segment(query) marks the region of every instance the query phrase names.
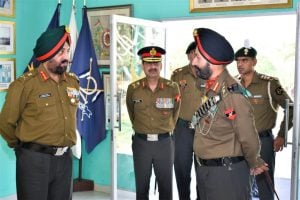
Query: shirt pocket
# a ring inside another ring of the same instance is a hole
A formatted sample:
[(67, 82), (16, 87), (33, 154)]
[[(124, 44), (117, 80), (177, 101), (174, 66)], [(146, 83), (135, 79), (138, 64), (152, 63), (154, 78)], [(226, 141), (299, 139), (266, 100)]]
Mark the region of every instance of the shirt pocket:
[(168, 120), (172, 118), (173, 110), (174, 109), (168, 108), (155, 108), (157, 112), (158, 114), (159, 112), (159, 119), (162, 120)]
[(47, 97), (49, 98), (41, 98), (37, 99), (36, 103), (37, 107), (37, 114), (36, 116), (38, 120), (43, 121), (47, 121), (57, 119), (58, 117), (57, 105), (55, 101), (55, 98), (51, 97)]
[(135, 112), (144, 111), (147, 107), (145, 103), (140, 100), (136, 100), (135, 102), (134, 100), (134, 110)]
[(269, 100), (269, 98), (267, 97), (265, 97), (261, 95), (254, 95), (253, 97), (249, 97), (250, 103), (253, 105), (264, 105), (268, 104)]

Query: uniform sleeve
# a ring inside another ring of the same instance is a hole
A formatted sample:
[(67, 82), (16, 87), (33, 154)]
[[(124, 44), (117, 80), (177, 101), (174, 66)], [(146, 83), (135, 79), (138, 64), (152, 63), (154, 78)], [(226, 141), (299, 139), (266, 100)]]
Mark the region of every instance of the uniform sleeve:
[(130, 85), (129, 85), (127, 90), (126, 97), (126, 104), (129, 116), (132, 124), (133, 124), (134, 116), (134, 104), (132, 100), (133, 90), (132, 86)]
[(14, 148), (17, 144), (18, 140), (16, 136), (15, 137), (15, 132), (17, 125), (19, 119), (20, 119), (22, 111), (23, 110), (25, 106), (25, 102), (23, 92), (23, 85), (20, 81), (16, 81), (11, 84), (10, 84), (6, 97), (4, 105), (0, 114), (0, 133), (4, 139), (5, 139), (8, 144), (8, 146)]
[(175, 102), (173, 114), (174, 125), (175, 125), (179, 116), (180, 109), (181, 103), (181, 96), (178, 84), (174, 82), (173, 81), (174, 87), (174, 91), (175, 99), (174, 103)]
[(239, 94), (232, 94), (230, 96), (233, 108), (235, 112), (236, 116), (232, 122), (237, 138), (241, 145), (244, 156), (248, 163), (251, 168), (263, 164), (264, 162), (260, 157), (260, 142), (257, 131), (255, 127), (254, 115), (253, 114), (253, 109), (249, 101), (243, 96)]
[[(277, 80), (272, 80), (271, 83), (271, 87), (270, 92), (272, 96), (273, 104), (275, 101), (275, 105), (272, 106), (279, 105), (284, 109), (284, 114), (285, 112), (285, 100), (288, 99), (292, 102), (291, 98), (289, 97), (287, 93), (282, 87), (279, 81)], [(280, 130), (279, 128), (278, 136), (283, 137), (285, 136), (285, 125), (286, 121), (285, 118), (285, 114), (280, 125)], [(290, 129), (292, 127), (293, 123), (292, 124), (293, 116), (293, 107), (289, 107), (289, 118), (288, 129)]]

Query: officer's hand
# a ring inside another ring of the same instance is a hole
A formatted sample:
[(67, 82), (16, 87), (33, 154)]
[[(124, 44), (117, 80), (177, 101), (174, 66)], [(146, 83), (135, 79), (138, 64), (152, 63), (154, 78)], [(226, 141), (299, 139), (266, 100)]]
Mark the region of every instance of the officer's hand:
[(275, 152), (282, 151), (284, 146), (284, 138), (279, 136), (277, 136), (274, 141), (273, 147)]
[(268, 165), (267, 163), (262, 164), (264, 165), (258, 166), (256, 167), (251, 169), (250, 172), (250, 174), (255, 176), (256, 175), (263, 173), (264, 171), (268, 171), (269, 170)]

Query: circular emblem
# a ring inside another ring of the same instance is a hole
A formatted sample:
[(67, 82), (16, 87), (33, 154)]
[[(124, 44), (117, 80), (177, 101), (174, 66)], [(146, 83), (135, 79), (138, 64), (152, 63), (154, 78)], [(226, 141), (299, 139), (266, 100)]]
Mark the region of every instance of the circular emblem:
[(277, 95), (282, 95), (283, 94), (283, 90), (282, 87), (278, 87), (278, 89), (277, 87), (275, 91)]
[(105, 30), (103, 33), (102, 37), (102, 41), (105, 47), (109, 47), (110, 45), (110, 34), (109, 30)]
[(157, 51), (156, 52), (155, 48), (152, 48), (150, 51), (150, 55), (152, 56), (156, 55)]

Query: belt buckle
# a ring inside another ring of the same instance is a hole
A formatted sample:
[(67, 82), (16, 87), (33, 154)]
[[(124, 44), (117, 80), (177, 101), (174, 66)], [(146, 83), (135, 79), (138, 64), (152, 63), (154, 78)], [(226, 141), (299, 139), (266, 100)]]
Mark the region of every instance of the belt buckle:
[(147, 141), (158, 141), (158, 134), (147, 134)]
[(230, 171), (232, 170), (232, 163), (233, 165), (231, 158), (229, 157), (222, 157), (222, 164), (225, 168), (226, 166), (229, 172)]
[(56, 149), (56, 151), (54, 155), (55, 156), (61, 156), (62, 155), (67, 151), (68, 147), (59, 147), (54, 149)]

